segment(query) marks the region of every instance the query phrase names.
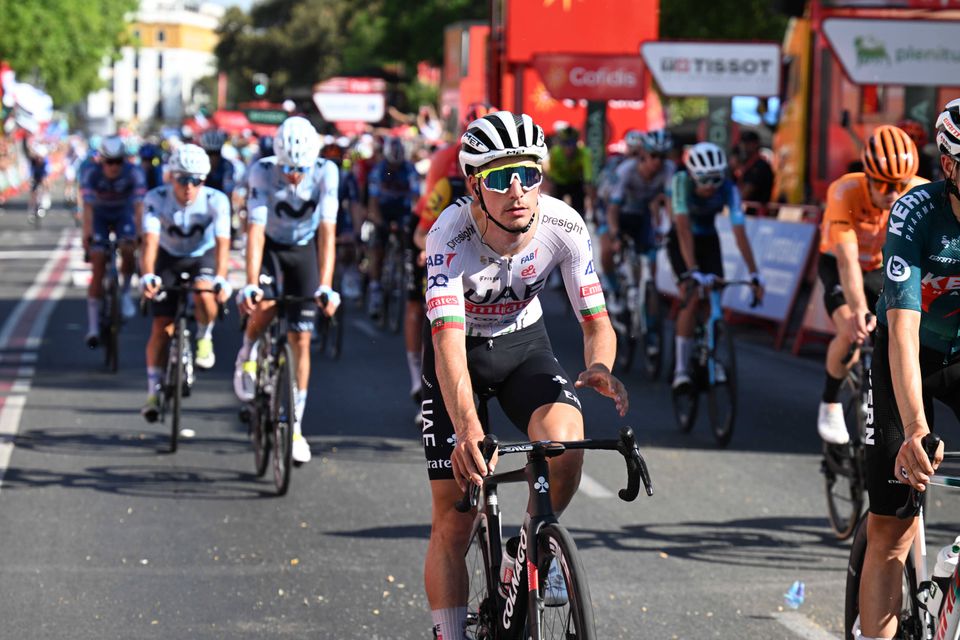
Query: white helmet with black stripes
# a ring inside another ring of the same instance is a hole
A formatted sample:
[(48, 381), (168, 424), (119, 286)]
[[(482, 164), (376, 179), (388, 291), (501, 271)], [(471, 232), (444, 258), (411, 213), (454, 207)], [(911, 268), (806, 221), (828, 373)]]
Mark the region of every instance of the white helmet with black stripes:
[(684, 159), (684, 163), (687, 169), (694, 178), (698, 180), (705, 178), (725, 175), (728, 166), (725, 152), (717, 144), (710, 142), (700, 142), (689, 148)]
[(960, 99), (955, 99), (947, 104), (936, 120), (936, 141), (940, 152), (955, 159), (960, 161)]
[(461, 138), (461, 148), (459, 154), (459, 162), (464, 175), (471, 175), (479, 168), (495, 160), (510, 157), (534, 157), (538, 163), (545, 160), (548, 153), (542, 128), (534, 123), (528, 114), (517, 114), (507, 111), (498, 111), (486, 115), (470, 123)]

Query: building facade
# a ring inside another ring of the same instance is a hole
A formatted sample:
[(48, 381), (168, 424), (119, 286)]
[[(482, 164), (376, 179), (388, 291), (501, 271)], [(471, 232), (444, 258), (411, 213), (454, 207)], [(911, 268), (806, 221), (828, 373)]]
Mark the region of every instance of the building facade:
[(136, 127), (161, 124), (177, 124), (195, 108), (194, 90), (198, 80), (216, 73), (216, 61), (213, 51), (217, 43), (216, 29), (224, 12), (223, 6), (193, 0), (141, 0), (139, 10), (128, 27), (137, 46), (122, 47), (118, 60), (110, 61), (100, 71), (106, 87), (88, 97), (86, 108), (90, 129), (108, 132), (121, 125)]

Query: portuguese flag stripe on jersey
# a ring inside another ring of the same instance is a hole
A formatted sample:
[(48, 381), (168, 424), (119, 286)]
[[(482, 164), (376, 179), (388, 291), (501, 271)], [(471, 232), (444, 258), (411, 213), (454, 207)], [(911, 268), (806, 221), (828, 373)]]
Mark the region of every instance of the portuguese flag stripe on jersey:
[(431, 330), (432, 334), (435, 334), (439, 331), (446, 329), (456, 329), (465, 330), (464, 317), (460, 316), (443, 316), (432, 321), (431, 326)]
[(604, 304), (602, 304), (597, 306), (581, 310), (580, 312), (585, 322), (586, 321), (594, 320), (608, 315)]

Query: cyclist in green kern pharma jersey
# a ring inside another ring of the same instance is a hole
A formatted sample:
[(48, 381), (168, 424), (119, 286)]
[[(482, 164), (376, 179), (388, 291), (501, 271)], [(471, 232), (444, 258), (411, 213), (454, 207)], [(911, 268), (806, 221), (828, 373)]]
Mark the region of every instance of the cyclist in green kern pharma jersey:
[(870, 511), (867, 522), (867, 547), (861, 576), (859, 629), (865, 639), (894, 637), (902, 600), (901, 583), (905, 559), (917, 530), (917, 518), (899, 519), (895, 511), (906, 503), (910, 487), (922, 492), (942, 459), (942, 443), (931, 465), (921, 443), (933, 424), (932, 399), (943, 401), (960, 418), (960, 195), (957, 185), (960, 174), (960, 99), (950, 102), (937, 120), (937, 141), (944, 180), (915, 187), (898, 199), (891, 209), (883, 254), (884, 284), (877, 306), (878, 325), (867, 392), (868, 403), (865, 442)]

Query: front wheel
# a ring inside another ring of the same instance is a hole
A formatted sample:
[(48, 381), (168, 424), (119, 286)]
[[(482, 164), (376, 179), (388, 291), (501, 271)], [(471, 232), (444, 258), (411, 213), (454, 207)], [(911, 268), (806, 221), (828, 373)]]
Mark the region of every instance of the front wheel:
[(272, 414), (274, 478), (277, 494), (281, 496), (286, 494), (289, 488), (292, 464), (292, 440), (295, 417), (295, 363), (292, 348), (286, 343), (277, 361), (276, 381), (273, 392), (273, 409)]
[[(898, 630), (895, 637), (904, 640), (919, 640), (933, 636), (926, 633), (932, 625), (929, 615), (919, 607), (913, 589), (916, 582), (916, 573), (912, 558), (912, 554), (908, 554), (904, 567), (901, 584), (901, 604), (898, 616)], [(860, 615), (859, 600), (859, 593), (864, 560), (867, 544), (867, 514), (865, 514), (857, 525), (851, 548), (848, 565), (845, 595), (845, 609), (844, 640), (853, 640), (860, 637), (853, 634), (854, 624)]]
[(498, 620), (497, 609), (498, 587), (500, 577), (492, 573), (491, 554), (488, 545), (488, 522), (486, 516), (481, 513), (476, 518), (465, 557), (468, 583), (466, 629), (465, 636), (470, 640), (494, 640), (497, 636)]
[[(688, 366), (692, 382), (679, 388), (671, 388), (671, 397), (676, 423), (680, 431), (686, 433), (691, 431), (696, 421), (699, 402), (699, 390), (697, 384), (698, 378), (696, 374), (697, 364), (691, 359)], [(676, 368), (675, 362), (677, 355), (674, 348), (669, 369), (674, 372)]]
[(616, 346), (615, 369), (620, 376), (630, 370), (635, 354), (637, 342), (637, 338), (633, 331), (633, 311), (625, 306), (623, 310), (614, 320), (613, 324), (616, 336)]
[(647, 283), (644, 301), (646, 323), (644, 335), (645, 364), (644, 369), (648, 378), (653, 381), (657, 380), (662, 369), (664, 344), (662, 326), (663, 328), (662, 306), (659, 294), (653, 281)]
[[(735, 422), (737, 405), (736, 363), (733, 338), (729, 329), (721, 320), (714, 323), (714, 348), (713, 357), (708, 360), (708, 404), (711, 427), (718, 446), (722, 448), (728, 445), (732, 437)], [(712, 376), (709, 369), (712, 364)]]
[(538, 538), (540, 557), (540, 565), (538, 569), (539, 589), (541, 594), (545, 596), (551, 565), (556, 562), (566, 590), (566, 600), (558, 603), (545, 599), (546, 606), (541, 609), (540, 637), (546, 640), (575, 638), (579, 640), (592, 640), (596, 638), (596, 633), (592, 606), (587, 579), (575, 545), (569, 533), (560, 524), (547, 524), (539, 531)]
[(180, 428), (184, 380), (184, 369), (182, 355), (184, 347), (184, 338), (186, 334), (186, 319), (180, 318), (177, 323), (168, 358), (168, 371), (167, 390), (171, 398), (171, 411), (172, 415), (170, 437), (170, 453), (177, 452), (178, 440)]

